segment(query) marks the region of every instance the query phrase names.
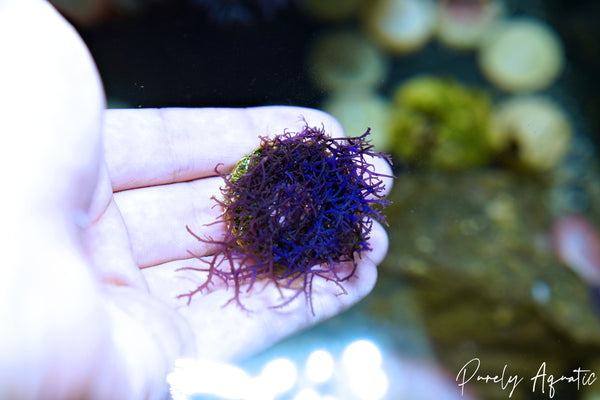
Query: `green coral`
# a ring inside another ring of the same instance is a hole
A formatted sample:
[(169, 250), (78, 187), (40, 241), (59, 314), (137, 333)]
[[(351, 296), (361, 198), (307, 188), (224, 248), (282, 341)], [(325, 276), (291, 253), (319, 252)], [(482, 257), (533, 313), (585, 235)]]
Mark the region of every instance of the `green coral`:
[(394, 94), (395, 107), (392, 118), (390, 133), (390, 145), (393, 153), (409, 162), (419, 166), (427, 166), (447, 170), (458, 170), (485, 164), (490, 160), (491, 154), (489, 139), (489, 131), (492, 127), (492, 102), (489, 96), (481, 90), (471, 88), (452, 80), (429, 76), (419, 76), (408, 81), (399, 87)]

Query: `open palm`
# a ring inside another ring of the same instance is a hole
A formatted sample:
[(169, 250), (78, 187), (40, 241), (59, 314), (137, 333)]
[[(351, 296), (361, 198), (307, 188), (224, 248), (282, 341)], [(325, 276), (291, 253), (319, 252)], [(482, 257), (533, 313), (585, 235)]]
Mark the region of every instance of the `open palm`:
[[(309, 124), (325, 124), (329, 132), (342, 136), (340, 126), (329, 116), (319, 111), (292, 107), (262, 107), (249, 109), (178, 109), (110, 110), (106, 112), (104, 138), (106, 159), (117, 206), (123, 217), (129, 235), (134, 262), (131, 275), (135, 276), (140, 268), (152, 294), (170, 305), (186, 318), (194, 333), (198, 352), (201, 357), (223, 360), (240, 357), (261, 349), (286, 335), (338, 312), (360, 299), (372, 288), (376, 277), (375, 264), (381, 261), (387, 245), (385, 233), (378, 224), (372, 233), (373, 253), (363, 256), (356, 278), (343, 285), (349, 293), (341, 296), (339, 286), (324, 281), (315, 283), (313, 304), (316, 308), (314, 317), (303, 297), (281, 309), (271, 308), (282, 302), (281, 295), (273, 285), (255, 285), (250, 293), (245, 294), (243, 302), (252, 312), (248, 312), (233, 304), (222, 307), (233, 295), (233, 290), (217, 284), (207, 293), (197, 294), (189, 305), (177, 296), (193, 290), (206, 279), (206, 274), (196, 271), (177, 271), (183, 267), (206, 268), (206, 264), (190, 256), (189, 251), (197, 255), (210, 257), (214, 249), (194, 238), (186, 229), (186, 224), (197, 236), (219, 238), (225, 227), (214, 223), (221, 211), (210, 196), (217, 196), (224, 181), (214, 173), (215, 165), (222, 163), (222, 170), (230, 170), (238, 159), (259, 146), (259, 135), (281, 133), (284, 129), (301, 130), (303, 116)], [(105, 236), (107, 240), (118, 236), (111, 233)]]

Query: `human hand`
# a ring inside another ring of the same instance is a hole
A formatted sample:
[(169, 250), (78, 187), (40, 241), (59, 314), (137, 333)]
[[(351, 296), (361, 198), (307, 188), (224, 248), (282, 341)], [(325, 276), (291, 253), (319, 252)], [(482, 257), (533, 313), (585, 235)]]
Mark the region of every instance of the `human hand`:
[[(198, 241), (185, 230), (187, 224), (196, 234), (218, 236), (222, 225), (207, 225), (220, 215), (210, 197), (218, 194), (222, 179), (213, 175), (216, 163), (228, 168), (259, 144), (258, 136), (302, 128), (301, 116), (311, 125), (323, 125), (332, 136), (342, 136), (341, 126), (327, 114), (314, 110), (291, 107), (265, 107), (249, 109), (161, 109), (104, 111), (102, 88), (91, 58), (73, 29), (43, 0), (12, 0), (0, 5), (0, 48), (7, 49), (0, 79), (3, 131), (13, 139), (2, 147), (0, 174), (6, 191), (0, 210), (5, 241), (3, 278), (0, 282), (0, 398), (160, 398), (166, 391), (165, 377), (177, 357), (195, 357), (223, 361), (249, 356), (290, 334), (337, 313), (358, 301), (372, 289), (376, 279), (376, 264), (384, 258), (388, 239), (382, 227), (375, 223), (371, 237), (372, 252), (362, 255), (355, 278), (343, 283), (348, 294), (340, 296), (338, 285), (316, 279), (313, 289), (314, 317), (302, 297), (280, 309), (268, 308), (282, 301), (275, 287), (256, 285), (243, 301), (253, 312), (247, 312), (234, 305), (224, 307), (232, 292), (216, 286), (210, 293), (197, 294), (189, 305), (177, 296), (194, 288), (206, 278), (200, 272), (175, 270), (201, 263), (186, 251), (210, 257), (212, 249)], [(380, 172), (389, 173), (389, 167), (381, 161)]]
[[(328, 115), (316, 110), (293, 107), (260, 107), (248, 109), (180, 109), (108, 110), (105, 116), (105, 152), (113, 187), (119, 190), (114, 196), (128, 230), (135, 262), (140, 267), (153, 295), (170, 305), (186, 318), (194, 333), (199, 355), (203, 358), (218, 360), (236, 359), (253, 353), (298, 330), (338, 313), (360, 299), (372, 289), (376, 278), (376, 264), (382, 261), (387, 249), (387, 237), (381, 225), (375, 224), (371, 236), (373, 251), (362, 256), (357, 271), (357, 278), (343, 283), (348, 295), (340, 295), (341, 290), (335, 283), (316, 278), (313, 288), (314, 317), (303, 296), (281, 309), (271, 308), (285, 301), (274, 285), (255, 284), (249, 293), (242, 287), (242, 304), (252, 311), (246, 312), (234, 303), (223, 307), (233, 295), (233, 288), (228, 289), (216, 281), (209, 291), (193, 295), (190, 304), (176, 296), (190, 292), (206, 280), (207, 272), (177, 270), (184, 267), (207, 268), (205, 263), (189, 255), (188, 251), (209, 260), (214, 249), (212, 245), (201, 242), (187, 232), (186, 225), (198, 236), (218, 238), (225, 232), (223, 224), (212, 224), (222, 213), (210, 196), (219, 196), (219, 187), (223, 185), (223, 179), (215, 175), (214, 166), (220, 163), (223, 170), (230, 170), (239, 159), (257, 147), (261, 133), (279, 133), (286, 129), (300, 131), (304, 123), (298, 116), (304, 117), (309, 125), (324, 124), (327, 132), (337, 136), (344, 135), (339, 124)], [(389, 168), (383, 160), (374, 160), (380, 170), (389, 174)]]

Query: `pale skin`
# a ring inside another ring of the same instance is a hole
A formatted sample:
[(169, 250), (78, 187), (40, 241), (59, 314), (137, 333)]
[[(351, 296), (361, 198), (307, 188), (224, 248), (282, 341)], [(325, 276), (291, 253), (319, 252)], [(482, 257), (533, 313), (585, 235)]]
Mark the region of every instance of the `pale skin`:
[[(281, 294), (272, 286), (259, 284), (241, 297), (250, 313), (233, 304), (223, 307), (234, 291), (218, 284), (194, 296), (190, 304), (176, 296), (192, 290), (206, 278), (200, 271), (176, 271), (182, 267), (204, 266), (187, 251), (209, 258), (214, 248), (198, 241), (184, 229), (188, 225), (197, 235), (218, 237), (225, 227), (211, 224), (220, 214), (210, 197), (218, 194), (222, 179), (214, 175), (215, 164), (222, 163), (224, 172), (259, 143), (258, 135), (274, 135), (286, 129), (301, 130), (303, 117), (310, 125), (323, 125), (331, 136), (343, 136), (343, 130), (336, 120), (321, 111), (292, 107), (264, 107), (244, 109), (151, 109), (105, 110), (102, 86), (92, 58), (74, 30), (46, 2), (39, 0), (7, 0), (0, 3), (0, 48), (4, 52), (0, 69), (0, 109), (5, 111), (0, 119), (4, 140), (0, 153), (0, 177), (4, 186), (0, 211), (3, 259), (0, 295), (0, 398), (37, 398), (136, 399), (164, 397), (168, 389), (164, 379), (176, 358), (193, 357), (227, 362), (249, 356), (298, 331), (341, 312), (368, 294), (376, 282), (376, 267), (387, 251), (387, 235), (381, 226), (375, 223), (370, 242), (373, 250), (361, 255), (356, 276), (344, 283), (345, 294), (333, 283), (315, 278), (313, 293), (314, 316), (303, 296), (282, 308), (271, 308), (282, 302)], [(390, 173), (387, 163), (376, 161), (378, 172)]]

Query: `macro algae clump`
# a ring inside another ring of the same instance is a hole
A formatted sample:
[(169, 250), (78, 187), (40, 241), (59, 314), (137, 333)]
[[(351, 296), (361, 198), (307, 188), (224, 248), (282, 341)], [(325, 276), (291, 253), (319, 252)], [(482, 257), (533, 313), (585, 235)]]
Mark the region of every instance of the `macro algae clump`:
[[(369, 160), (370, 156), (389, 158), (385, 154), (375, 152), (367, 139), (369, 129), (363, 136), (348, 138), (331, 138), (321, 129), (306, 126), (300, 133), (286, 132), (273, 138), (262, 137), (260, 146), (238, 162), (231, 173), (223, 176), (222, 199), (213, 199), (221, 206), (223, 211), (219, 220), (227, 225), (226, 236), (221, 240), (200, 237), (191, 232), (198, 240), (216, 245), (216, 254), (207, 263), (207, 268), (185, 268), (208, 271), (207, 280), (194, 290), (181, 296), (191, 301), (193, 295), (208, 287), (216, 278), (235, 288), (232, 300), (245, 309), (240, 298), (243, 283), (248, 285), (244, 292), (249, 291), (260, 280), (274, 284), (283, 295), (282, 289), (292, 289), (294, 293), (273, 307), (284, 306), (303, 293), (312, 310), (312, 284), (315, 277), (321, 277), (337, 284), (344, 291), (341, 283), (355, 274), (359, 253), (371, 249), (368, 242), (373, 220), (385, 222), (381, 212), (386, 203), (382, 175), (376, 172)], [(342, 263), (350, 263), (343, 269)]]
[(395, 108), (392, 117), (389, 134), (390, 148), (394, 155), (415, 166), (443, 170), (462, 170), (488, 164), (492, 157), (492, 150), (489, 141), (490, 132), (493, 128), (492, 115), (492, 101), (489, 95), (481, 90), (467, 86), (457, 81), (433, 76), (423, 75), (412, 78), (397, 88), (394, 94)]

